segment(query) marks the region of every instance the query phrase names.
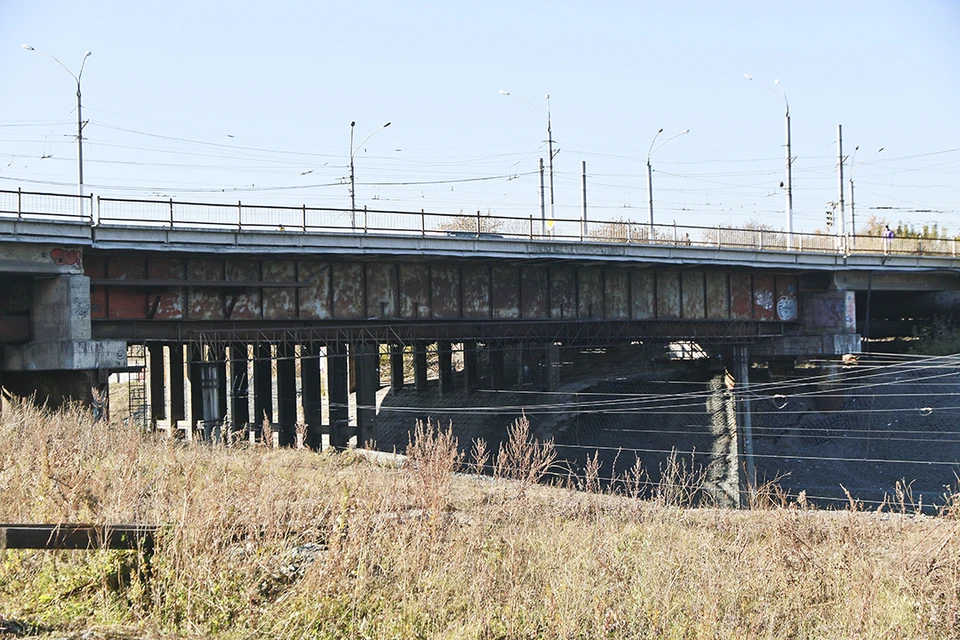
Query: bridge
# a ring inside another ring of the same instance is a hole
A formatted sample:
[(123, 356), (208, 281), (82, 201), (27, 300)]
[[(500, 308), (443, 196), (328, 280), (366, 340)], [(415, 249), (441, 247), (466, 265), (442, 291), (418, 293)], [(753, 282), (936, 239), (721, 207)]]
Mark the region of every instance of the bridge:
[[(304, 422), (314, 441), (322, 431), (339, 447), (355, 434), (361, 443), (375, 438), (381, 352), (388, 353), (393, 390), (404, 388), (404, 363), (412, 360), (415, 390), (426, 390), (430, 355), (441, 395), (459, 388), (517, 388), (539, 374), (544, 388), (556, 388), (564, 374), (564, 350), (627, 346), (647, 360), (700, 349), (739, 363), (736, 376), (745, 379), (751, 359), (782, 360), (860, 352), (862, 335), (874, 337), (891, 326), (891, 310), (954, 308), (960, 270), (956, 239), (853, 237), (736, 228), (645, 224), (621, 221), (557, 220), (500, 216), (205, 203), (79, 196), (0, 190), (0, 383), (10, 392), (56, 402), (87, 397), (113, 372), (129, 370), (128, 348), (139, 347), (136, 370), (146, 370), (146, 420), (171, 430), (221, 422), (258, 425), (263, 417), (277, 416), (276, 436), (281, 444), (293, 442), (296, 422)], [(322, 418), (321, 386), (330, 393), (326, 419)], [(356, 392), (354, 415), (349, 410), (351, 392)]]

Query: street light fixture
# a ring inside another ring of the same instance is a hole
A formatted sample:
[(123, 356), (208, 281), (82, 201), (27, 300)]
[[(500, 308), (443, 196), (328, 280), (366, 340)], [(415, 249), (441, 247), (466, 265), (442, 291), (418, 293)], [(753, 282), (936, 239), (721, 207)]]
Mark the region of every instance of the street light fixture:
[(355, 184), (354, 161), (354, 156), (356, 151), (363, 146), (366, 141), (374, 134), (390, 126), (391, 122), (386, 123), (366, 136), (355, 148), (353, 143), (354, 135), (355, 121), (352, 120), (350, 132), (350, 184), (351, 206), (351, 225), (352, 229), (356, 230), (356, 222), (355, 217), (356, 213), (355, 196)]
[(651, 156), (668, 142), (678, 137), (689, 133), (689, 128), (668, 138), (655, 148), (654, 145), (659, 135), (663, 132), (663, 128), (660, 128), (652, 140), (647, 156), (647, 184), (649, 208), (649, 220), (651, 239), (653, 238), (654, 213), (653, 206), (652, 181), (652, 175)]
[(856, 165), (853, 164), (857, 150), (860, 148), (857, 146), (851, 158), (851, 168), (849, 176), (850, 196), (851, 226), (851, 230), (852, 234), (851, 239), (855, 243), (856, 234), (855, 217), (854, 190), (854, 182), (853, 177), (854, 171), (868, 159), (884, 150), (883, 146), (874, 152), (869, 154), (865, 157)]
[(79, 208), (81, 219), (83, 216), (83, 159), (82, 130), (83, 126), (82, 117), (81, 92), (81, 79), (86, 59), (91, 55), (91, 51), (86, 51), (81, 62), (79, 73), (75, 74), (62, 63), (53, 55), (36, 49), (32, 46), (23, 43), (22, 47), (26, 50), (36, 52), (52, 59), (66, 71), (75, 80), (77, 87), (76, 98), (77, 96), (77, 108), (78, 178), (78, 196)]
[(553, 160), (554, 154), (553, 150), (552, 129), (550, 110), (550, 97), (548, 93), (544, 95), (547, 105), (547, 110), (546, 114), (532, 103), (523, 97), (514, 95), (509, 92), (504, 90), (498, 91), (502, 95), (516, 98), (526, 103), (533, 108), (544, 117), (547, 123), (549, 164), (548, 163), (550, 194), (550, 208), (549, 221), (541, 220), (541, 235), (546, 235), (546, 228), (552, 229), (555, 220), (554, 213), (554, 179)]
[[(786, 229), (787, 235), (786, 246), (787, 250), (791, 249), (793, 228), (792, 219), (792, 168), (791, 145), (791, 136), (790, 113), (788, 100), (782, 85), (778, 79), (774, 79), (774, 84), (780, 88), (785, 107), (785, 133), (786, 139), (785, 143), (786, 151)], [(774, 90), (763, 82), (756, 81), (770, 91), (775, 94)], [(748, 74), (743, 74), (744, 78), (750, 81), (756, 80)]]

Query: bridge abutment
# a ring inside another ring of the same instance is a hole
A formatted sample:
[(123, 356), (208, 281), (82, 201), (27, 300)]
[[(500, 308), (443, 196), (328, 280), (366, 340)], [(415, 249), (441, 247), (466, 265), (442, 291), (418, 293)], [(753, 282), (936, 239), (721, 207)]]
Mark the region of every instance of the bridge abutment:
[(90, 279), (82, 275), (54, 275), (49, 277), (39, 276), (33, 279), (30, 341), (24, 344), (8, 345), (3, 350), (3, 385), (8, 391), (17, 395), (33, 396), (37, 402), (58, 406), (71, 399), (90, 404), (93, 400), (93, 389), (102, 385), (100, 372), (126, 367), (126, 343), (121, 340), (92, 340), (91, 333)]

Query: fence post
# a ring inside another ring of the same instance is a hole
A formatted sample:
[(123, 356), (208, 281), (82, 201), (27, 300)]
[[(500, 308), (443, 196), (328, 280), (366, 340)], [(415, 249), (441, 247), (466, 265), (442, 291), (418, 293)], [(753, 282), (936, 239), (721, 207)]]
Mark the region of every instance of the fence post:
[(169, 225), (170, 229), (174, 229), (174, 212), (173, 201), (171, 197), (169, 200)]
[[(98, 195), (94, 200), (94, 194), (90, 193), (91, 203), (90, 207), (91, 213), (91, 226), (97, 226), (99, 223), (99, 206), (100, 200)], [(94, 201), (96, 202), (96, 206), (94, 205)]]
[(18, 220), (22, 220), (22, 192), (20, 187), (18, 187), (17, 210), (17, 216)]
[(533, 216), (531, 213), (530, 215), (529, 240), (530, 238), (531, 242), (533, 239)]
[(425, 214), (424, 209), (421, 209), (421, 234), (424, 238), (425, 236)]
[(302, 206), (302, 231), (306, 234), (307, 226), (307, 217), (306, 206), (304, 203)]
[(477, 210), (476, 226), (476, 230), (477, 238), (481, 237), (480, 236), (481, 231), (481, 227), (480, 210)]
[(674, 246), (677, 246), (678, 242), (678, 238), (677, 225), (675, 219), (673, 222), (673, 242)]
[(367, 234), (368, 226), (368, 216), (367, 205), (364, 205), (363, 220), (363, 235)]
[(95, 224), (94, 219), (94, 195), (92, 192), (89, 194), (90, 202), (90, 221), (91, 225)]
[(238, 200), (238, 230), (242, 229), (242, 205), (240, 200)]

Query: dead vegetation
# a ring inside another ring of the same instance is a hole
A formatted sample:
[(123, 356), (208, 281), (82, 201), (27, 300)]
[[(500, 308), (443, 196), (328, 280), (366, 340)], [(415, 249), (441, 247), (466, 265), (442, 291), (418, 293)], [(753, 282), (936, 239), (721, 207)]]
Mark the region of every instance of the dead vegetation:
[(427, 423), (418, 426), (405, 466), (380, 466), (352, 452), (318, 454), (302, 449), (277, 449), (241, 442), (230, 448), (183, 443), (147, 435), (120, 422), (93, 422), (82, 409), (43, 413), (23, 403), (7, 403), (0, 418), (0, 520), (7, 522), (134, 522), (164, 526), (149, 566), (139, 553), (0, 551), (0, 621), (63, 637), (257, 637), (470, 638), (751, 637), (780, 638), (957, 637), (960, 633), (960, 523), (949, 509), (937, 519), (895, 512), (819, 511), (768, 489), (752, 511), (681, 508), (690, 479), (646, 502), (629, 496), (644, 476), (640, 468), (611, 486), (586, 478), (543, 485), (555, 463), (551, 444), (534, 442), (520, 420), (512, 426), (510, 441), (496, 452), (477, 442), (465, 458), (449, 429)]

